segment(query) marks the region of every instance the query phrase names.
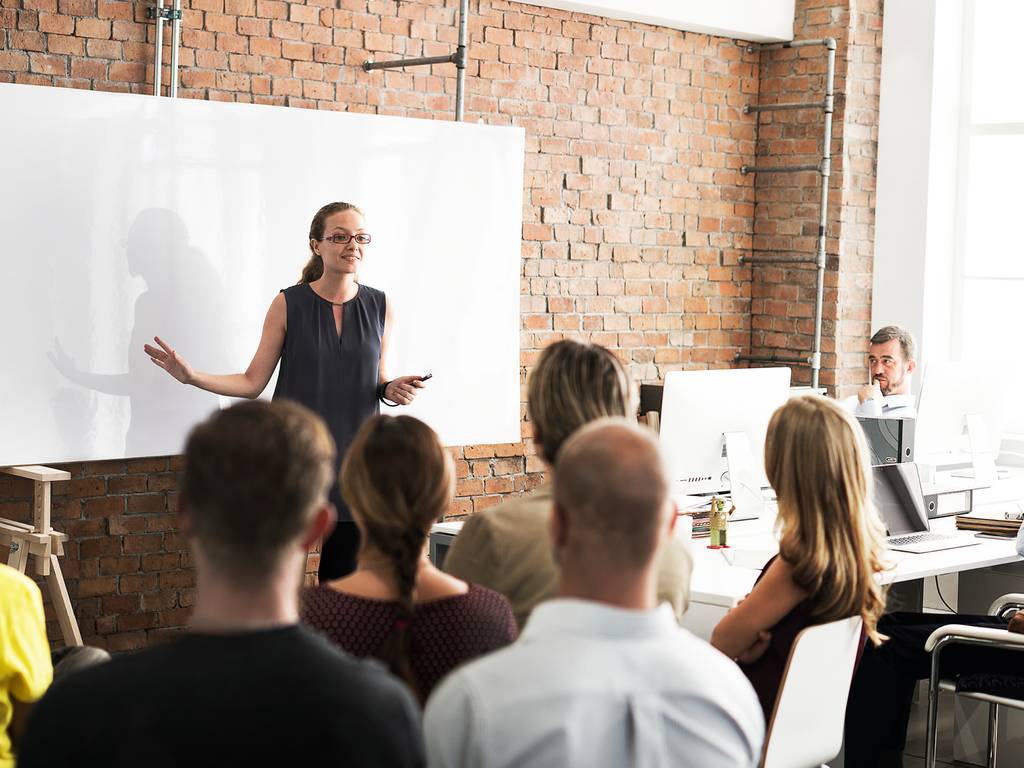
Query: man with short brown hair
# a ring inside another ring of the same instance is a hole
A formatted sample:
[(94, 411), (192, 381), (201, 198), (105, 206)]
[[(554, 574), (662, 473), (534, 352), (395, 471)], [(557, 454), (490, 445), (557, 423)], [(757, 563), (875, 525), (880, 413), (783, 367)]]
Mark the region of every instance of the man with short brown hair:
[(880, 418), (913, 418), (916, 414), (915, 398), (911, 391), (912, 375), (916, 368), (916, 345), (913, 335), (907, 330), (898, 326), (886, 326), (876, 331), (869, 341), (868, 362), (870, 382), (858, 391), (854, 412), (856, 416), (866, 416)]
[[(459, 578), (494, 590), (509, 598), (518, 626), (522, 629), (535, 606), (555, 594), (559, 575), (547, 538), (555, 466), (563, 444), (579, 428), (602, 417), (632, 417), (636, 410), (630, 378), (613, 353), (602, 346), (567, 339), (550, 344), (542, 353), (529, 378), (527, 405), (539, 458), (545, 463), (545, 483), (524, 495), (511, 497), (499, 506), (476, 513), (468, 519), (442, 563), (445, 571)], [(683, 541), (667, 540), (658, 555), (658, 600), (670, 603), (678, 619), (687, 608), (692, 558)], [(622, 509), (623, 525), (629, 525), (629, 512)]]
[(418, 710), (408, 690), (379, 666), (350, 658), (320, 636), (298, 624), (298, 597), (307, 547), (331, 528), (334, 512), (326, 497), (333, 473), (334, 444), (324, 425), (311, 411), (295, 403), (253, 401), (219, 411), (191, 432), (186, 448), (180, 511), (181, 528), (188, 538), (197, 570), (196, 607), (187, 633), (172, 641), (76, 674), (52, 687), (35, 708), (19, 758), (19, 767), (87, 765), (126, 766), (161, 765), (303, 765), (323, 762), (324, 756), (341, 765), (418, 766), (424, 762)]

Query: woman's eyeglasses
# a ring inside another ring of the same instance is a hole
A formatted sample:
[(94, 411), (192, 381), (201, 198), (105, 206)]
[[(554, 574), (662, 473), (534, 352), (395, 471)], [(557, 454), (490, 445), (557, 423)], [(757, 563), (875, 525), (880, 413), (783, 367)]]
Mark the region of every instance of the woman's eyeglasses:
[(337, 245), (344, 245), (354, 239), (357, 244), (364, 245), (371, 243), (371, 235), (365, 233), (361, 233), (353, 235), (345, 233), (339, 233), (321, 239), (321, 241), (329, 241)]

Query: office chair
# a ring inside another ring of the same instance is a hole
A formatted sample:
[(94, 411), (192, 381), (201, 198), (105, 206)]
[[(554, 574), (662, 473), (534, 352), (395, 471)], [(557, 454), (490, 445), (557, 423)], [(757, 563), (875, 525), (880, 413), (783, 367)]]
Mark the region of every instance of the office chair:
[(799, 633), (791, 650), (767, 733), (761, 768), (816, 768), (837, 755), (842, 747), (846, 706), (856, 660), (862, 641), (862, 619), (857, 616), (809, 627)]
[[(1010, 683), (1016, 680), (1018, 687), (1022, 681), (1019, 677), (994, 675), (961, 675), (955, 678), (940, 678), (939, 672), (942, 649), (954, 644), (964, 644), (1010, 650), (1024, 651), (1024, 635), (1012, 633), (1005, 630), (950, 624), (935, 630), (926, 641), (925, 650), (932, 653), (926, 743), (926, 768), (936, 768), (936, 752), (938, 705), (939, 691), (946, 691), (958, 696), (985, 702), (989, 704), (988, 767), (995, 768), (996, 762), (999, 706), (1003, 706), (1024, 710), (1024, 699), (1012, 692)], [(991, 615), (1004, 617), (1024, 608), (1024, 594), (1015, 593), (1001, 596), (994, 601), (988, 611)]]

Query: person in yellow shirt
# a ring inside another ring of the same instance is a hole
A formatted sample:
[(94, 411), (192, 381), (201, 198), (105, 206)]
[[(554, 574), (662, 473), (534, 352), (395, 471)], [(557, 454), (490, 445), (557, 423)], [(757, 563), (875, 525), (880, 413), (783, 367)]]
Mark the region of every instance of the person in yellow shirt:
[(53, 673), (50, 650), (45, 630), (45, 620), (41, 594), (34, 582), (13, 568), (0, 564), (0, 768), (14, 768), (16, 750), (31, 708), (40, 699), (51, 683)]

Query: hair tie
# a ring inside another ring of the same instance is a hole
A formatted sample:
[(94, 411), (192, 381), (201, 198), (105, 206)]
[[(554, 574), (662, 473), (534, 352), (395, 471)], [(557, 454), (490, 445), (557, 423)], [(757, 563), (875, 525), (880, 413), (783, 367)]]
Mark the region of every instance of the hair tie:
[(407, 629), (409, 625), (409, 620), (404, 618), (397, 618), (394, 623), (394, 628), (400, 631), (403, 631)]

